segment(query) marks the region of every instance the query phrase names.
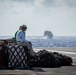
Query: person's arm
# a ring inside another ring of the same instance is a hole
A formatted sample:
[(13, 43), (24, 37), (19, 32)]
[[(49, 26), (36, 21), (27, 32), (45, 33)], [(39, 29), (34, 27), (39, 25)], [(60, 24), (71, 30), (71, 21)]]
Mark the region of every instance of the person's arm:
[(20, 39), (22, 39), (23, 42), (27, 42), (28, 44), (28, 42), (25, 38), (25, 34), (22, 32), (19, 33)]

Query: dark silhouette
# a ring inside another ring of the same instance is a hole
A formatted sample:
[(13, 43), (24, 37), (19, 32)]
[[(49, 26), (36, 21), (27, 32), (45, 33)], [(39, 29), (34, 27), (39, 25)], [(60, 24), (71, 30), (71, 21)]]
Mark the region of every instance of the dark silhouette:
[(44, 34), (44, 36), (47, 36), (47, 39), (51, 39), (53, 36), (52, 32), (50, 31), (45, 31)]

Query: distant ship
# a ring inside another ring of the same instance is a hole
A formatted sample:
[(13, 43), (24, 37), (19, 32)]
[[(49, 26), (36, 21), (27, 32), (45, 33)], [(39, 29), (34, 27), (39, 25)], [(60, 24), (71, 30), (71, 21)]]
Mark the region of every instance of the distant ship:
[(47, 30), (48, 31), (44, 31), (44, 35), (43, 36), (47, 39), (52, 39), (53, 37), (53, 36), (52, 32)]
[(51, 31), (44, 31), (44, 32), (43, 36), (32, 36), (26, 37), (30, 40), (31, 38), (31, 40), (34, 39), (52, 39), (53, 37), (53, 35)]

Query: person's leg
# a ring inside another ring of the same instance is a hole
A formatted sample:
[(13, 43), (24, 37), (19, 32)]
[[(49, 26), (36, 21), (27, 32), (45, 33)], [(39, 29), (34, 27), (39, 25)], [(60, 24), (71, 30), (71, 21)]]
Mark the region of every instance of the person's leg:
[(29, 50), (30, 50), (30, 54), (33, 56), (35, 56), (35, 52), (33, 50), (32, 45), (28, 44)]
[(33, 50), (32, 45), (28, 43), (23, 42), (18, 45), (28, 46), (26, 47), (28, 47), (30, 51), (30, 55), (33, 56), (35, 55), (35, 52)]

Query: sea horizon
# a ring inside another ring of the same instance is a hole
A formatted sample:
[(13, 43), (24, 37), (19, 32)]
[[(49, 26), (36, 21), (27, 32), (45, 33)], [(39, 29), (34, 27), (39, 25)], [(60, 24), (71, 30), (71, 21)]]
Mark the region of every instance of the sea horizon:
[[(30, 41), (31, 41), (33, 48), (76, 48), (76, 36), (54, 36), (53, 38), (49, 39), (45, 38), (47, 37), (41, 36), (27, 36), (27, 40)], [(14, 37), (12, 36), (0, 36), (0, 40), (4, 40), (5, 39), (6, 40)]]

